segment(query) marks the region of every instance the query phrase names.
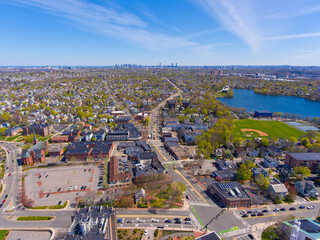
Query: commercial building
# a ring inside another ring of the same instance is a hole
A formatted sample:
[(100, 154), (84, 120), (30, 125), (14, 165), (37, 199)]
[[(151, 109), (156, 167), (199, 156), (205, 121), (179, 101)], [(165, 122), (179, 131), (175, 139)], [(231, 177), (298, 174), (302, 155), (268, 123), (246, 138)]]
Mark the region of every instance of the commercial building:
[(234, 181), (232, 182), (213, 182), (208, 188), (208, 192), (217, 200), (221, 202), (224, 207), (230, 208), (243, 207), (247, 207), (251, 206), (252, 202), (252, 200), (248, 193), (244, 190), (239, 182)]
[(292, 168), (299, 166), (306, 166), (310, 169), (312, 173), (317, 173), (319, 172), (320, 154), (319, 152), (313, 152), (311, 153), (287, 153), (285, 159), (285, 164)]
[(94, 240), (117, 240), (117, 233), (116, 218), (115, 213), (112, 208), (101, 206), (94, 206), (91, 207), (79, 209), (72, 218), (72, 223), (68, 230), (65, 240), (74, 240), (79, 239)]

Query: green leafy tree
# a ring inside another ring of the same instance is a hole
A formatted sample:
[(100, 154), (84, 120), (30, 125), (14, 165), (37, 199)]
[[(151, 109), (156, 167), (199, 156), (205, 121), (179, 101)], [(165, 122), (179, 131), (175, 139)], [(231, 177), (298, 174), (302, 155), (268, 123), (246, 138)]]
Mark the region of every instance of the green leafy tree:
[(262, 138), (261, 141), (261, 145), (267, 147), (269, 146), (269, 140), (266, 138)]
[(301, 140), (301, 144), (304, 146), (310, 145), (310, 140), (307, 138), (302, 138)]
[(293, 170), (292, 176), (296, 177), (301, 180), (306, 177), (309, 177), (311, 175), (311, 171), (308, 167), (304, 166), (297, 166), (299, 167), (295, 167)]

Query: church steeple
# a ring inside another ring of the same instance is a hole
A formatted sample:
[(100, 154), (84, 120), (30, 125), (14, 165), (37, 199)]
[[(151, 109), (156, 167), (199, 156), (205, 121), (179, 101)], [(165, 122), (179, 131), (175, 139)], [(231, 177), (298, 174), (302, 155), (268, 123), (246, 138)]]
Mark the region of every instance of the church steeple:
[(33, 134), (33, 145), (37, 144), (38, 143), (38, 139), (36, 138), (35, 131)]

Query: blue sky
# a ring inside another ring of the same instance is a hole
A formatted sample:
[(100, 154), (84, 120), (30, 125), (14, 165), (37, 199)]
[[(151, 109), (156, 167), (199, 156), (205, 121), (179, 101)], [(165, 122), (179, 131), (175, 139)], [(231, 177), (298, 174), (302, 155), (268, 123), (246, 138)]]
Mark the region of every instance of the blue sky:
[(13, 65), (110, 65), (128, 63), (147, 65), (179, 63), (179, 65), (320, 65), (320, 0), (282, 0), (278, 1), (262, 0), (78, 0), (0, 0), (0, 65), (4, 66)]

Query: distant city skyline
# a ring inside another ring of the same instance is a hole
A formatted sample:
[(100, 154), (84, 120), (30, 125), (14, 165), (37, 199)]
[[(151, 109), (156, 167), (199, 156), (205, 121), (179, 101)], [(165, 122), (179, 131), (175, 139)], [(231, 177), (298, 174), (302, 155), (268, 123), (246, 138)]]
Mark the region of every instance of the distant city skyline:
[(194, 66), (253, 65), (271, 65), (320, 66), (320, 2), (315, 0), (252, 1), (248, 0), (165, 0), (157, 1), (135, 0), (16, 0), (0, 0), (0, 47), (0, 66), (109, 66), (117, 64), (162, 65)]

